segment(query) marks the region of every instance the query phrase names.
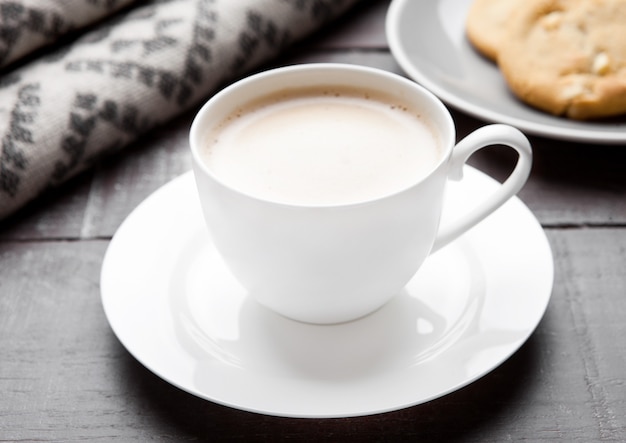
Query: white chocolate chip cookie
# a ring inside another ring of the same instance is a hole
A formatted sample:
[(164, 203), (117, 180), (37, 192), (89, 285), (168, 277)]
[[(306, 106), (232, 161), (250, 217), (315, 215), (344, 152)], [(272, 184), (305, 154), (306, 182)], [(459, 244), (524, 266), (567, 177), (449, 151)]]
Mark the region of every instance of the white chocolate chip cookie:
[(522, 100), (530, 105), (550, 113), (580, 120), (606, 117), (626, 113), (626, 0), (528, 0), (511, 21), (498, 53), (497, 62), (512, 91)]
[(466, 22), (466, 33), (469, 40), (476, 49), (486, 57), (494, 61), (496, 60), (499, 47), (511, 16), (520, 7), (528, 0), (474, 0), (469, 10)]

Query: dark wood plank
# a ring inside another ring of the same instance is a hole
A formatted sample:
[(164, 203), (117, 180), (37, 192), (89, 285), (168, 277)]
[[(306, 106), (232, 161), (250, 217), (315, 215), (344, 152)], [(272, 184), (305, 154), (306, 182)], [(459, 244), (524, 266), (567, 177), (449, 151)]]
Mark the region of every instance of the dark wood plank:
[[(530, 136), (534, 149), (533, 169), (530, 179), (520, 193), (520, 197), (532, 210), (543, 226), (550, 227), (579, 226), (626, 226), (626, 146), (594, 146), (548, 141)], [(514, 158), (510, 153), (502, 150), (489, 149), (484, 153), (478, 153), (470, 163), (499, 179), (503, 179), (513, 166)]]
[(57, 189), (51, 191), (39, 197), (16, 213), (5, 219), (0, 221), (0, 240), (14, 240), (18, 239), (27, 240), (54, 238), (78, 238), (82, 225), (82, 220), (89, 197), (90, 191), (90, 185), (94, 172), (88, 171)]
[(460, 391), (424, 405), (370, 417), (334, 420), (292, 420), (247, 413), (213, 404), (180, 391), (148, 372), (122, 348), (105, 321), (99, 298), (99, 271), (107, 241), (0, 242), (0, 392), (0, 437), (7, 440), (45, 441), (92, 440), (97, 439), (129, 441), (151, 440), (180, 441), (184, 439), (271, 440), (273, 436), (341, 441), (368, 441), (372, 438), (458, 438), (470, 442), (501, 441), (509, 439), (587, 441), (626, 439), (626, 387), (624, 383), (626, 310), (623, 289), (626, 285), (626, 238), (622, 229), (560, 229), (548, 231), (557, 264), (554, 294), (546, 316), (529, 342), (506, 363), (481, 380)]
[(388, 46), (385, 31), (385, 24), (384, 20), (390, 1), (386, 0), (369, 0), (359, 4), (349, 13), (339, 19), (334, 23), (307, 39), (307, 43), (318, 49), (333, 50), (361, 50), (368, 49), (387, 50)]

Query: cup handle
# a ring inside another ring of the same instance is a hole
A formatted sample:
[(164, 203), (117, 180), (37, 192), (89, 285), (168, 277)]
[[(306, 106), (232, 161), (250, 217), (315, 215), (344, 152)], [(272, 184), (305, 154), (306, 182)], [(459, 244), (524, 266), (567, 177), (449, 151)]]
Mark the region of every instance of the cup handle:
[(488, 216), (518, 192), (524, 185), (530, 173), (532, 162), (532, 149), (528, 140), (519, 130), (507, 125), (495, 124), (480, 128), (466, 137), (454, 147), (449, 166), (448, 178), (457, 181), (463, 179), (463, 168), (470, 156), (475, 152), (487, 146), (499, 144), (508, 146), (516, 150), (518, 154), (518, 161), (513, 171), (493, 194), (464, 216), (445, 226), (440, 228), (436, 238), (431, 252), (435, 252), (455, 239)]

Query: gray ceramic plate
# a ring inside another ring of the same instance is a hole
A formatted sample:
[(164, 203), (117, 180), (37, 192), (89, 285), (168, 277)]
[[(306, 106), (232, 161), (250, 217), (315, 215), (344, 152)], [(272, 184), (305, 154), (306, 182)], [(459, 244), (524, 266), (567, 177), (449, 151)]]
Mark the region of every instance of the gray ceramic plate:
[(599, 122), (579, 122), (552, 116), (529, 107), (516, 99), (509, 91), (504, 80), (495, 64), (480, 56), (472, 47), (465, 37), (465, 18), (472, 0), (393, 0), (386, 18), (386, 32), (391, 51), (403, 70), (416, 81), (430, 90), (449, 105), (484, 120), (510, 124), (530, 134), (573, 141), (601, 144), (626, 144), (626, 117)]

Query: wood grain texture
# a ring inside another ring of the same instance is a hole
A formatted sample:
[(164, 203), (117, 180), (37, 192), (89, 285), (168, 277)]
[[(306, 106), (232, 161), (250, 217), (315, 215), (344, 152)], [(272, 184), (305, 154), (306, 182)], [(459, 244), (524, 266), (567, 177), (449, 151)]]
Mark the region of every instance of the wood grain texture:
[(558, 229), (548, 231), (557, 264), (554, 294), (547, 313), (533, 337), (513, 357), (486, 377), (458, 392), (426, 404), (386, 414), (350, 419), (328, 420), (285, 419), (247, 413), (216, 405), (185, 393), (154, 376), (131, 357), (113, 335), (103, 315), (99, 295), (99, 271), (107, 241), (0, 242), (0, 347), (3, 356), (0, 371), (0, 438), (11, 441), (61, 441), (102, 439), (108, 441), (173, 441), (218, 439), (228, 441), (271, 441), (276, 437), (340, 441), (367, 441), (397, 438), (441, 439), (452, 438), (471, 442), (504, 441), (508, 439), (590, 441), (626, 439), (626, 386), (624, 382), (626, 315), (625, 285), (626, 237), (621, 229)]

